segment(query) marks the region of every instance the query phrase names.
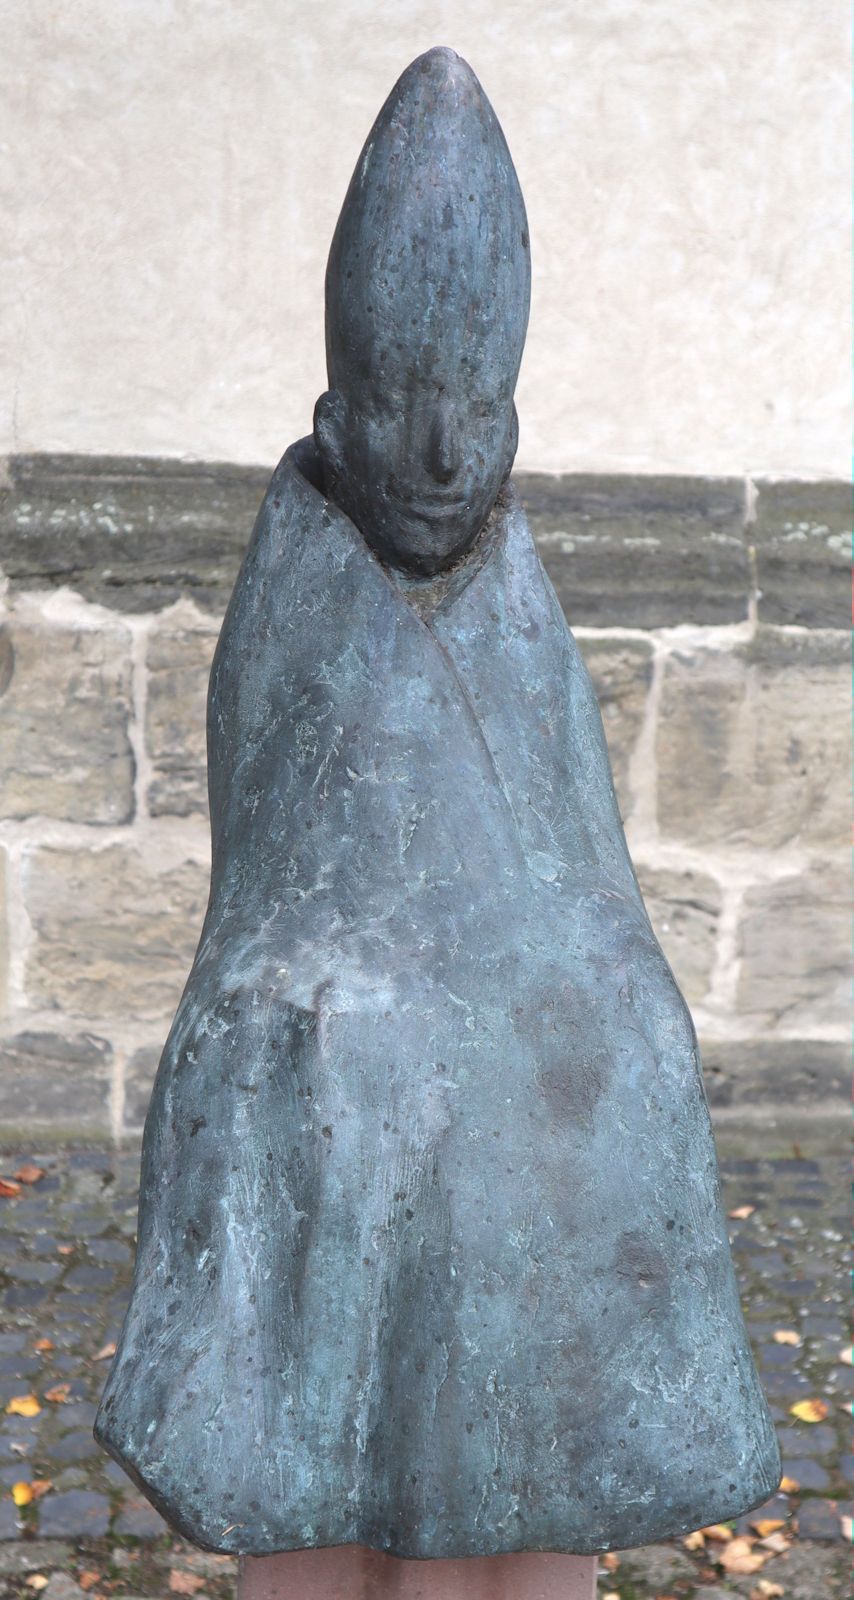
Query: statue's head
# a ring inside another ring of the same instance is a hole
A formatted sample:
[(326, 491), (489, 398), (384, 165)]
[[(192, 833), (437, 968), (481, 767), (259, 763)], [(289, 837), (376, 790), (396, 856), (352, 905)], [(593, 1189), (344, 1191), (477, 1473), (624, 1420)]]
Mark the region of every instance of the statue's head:
[(415, 572), (434, 574), (462, 556), (483, 528), (516, 454), (517, 422), (513, 397), (526, 331), (530, 292), (530, 262), (526, 216), (518, 181), (500, 126), (471, 68), (450, 49), (434, 49), (415, 61), (400, 78), (374, 124), (353, 175), (332, 243), (326, 278), (326, 335), (329, 390), (317, 401), (314, 429), (329, 492), (383, 559)]

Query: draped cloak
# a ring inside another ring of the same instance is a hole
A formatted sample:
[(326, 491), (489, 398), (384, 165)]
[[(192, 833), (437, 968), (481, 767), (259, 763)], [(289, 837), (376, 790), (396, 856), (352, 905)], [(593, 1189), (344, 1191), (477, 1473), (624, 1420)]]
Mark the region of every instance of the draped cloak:
[(647, 918), (625, 846), (595, 695), (510, 487), (476, 547), (450, 578), (407, 581), (383, 567), (345, 514), (323, 496), (309, 440), (290, 448), (273, 477), (227, 612), (211, 676), (208, 721), (213, 862), (210, 900), (198, 951), (159, 1068), (145, 1130), (137, 1262), (131, 1304), (96, 1426), (97, 1436), (180, 1532), (207, 1549), (256, 1553), (357, 1541), (407, 1557), (448, 1557), (535, 1548), (588, 1553), (649, 1542), (745, 1512), (777, 1487), (780, 1461), (738, 1304), (694, 1028)]

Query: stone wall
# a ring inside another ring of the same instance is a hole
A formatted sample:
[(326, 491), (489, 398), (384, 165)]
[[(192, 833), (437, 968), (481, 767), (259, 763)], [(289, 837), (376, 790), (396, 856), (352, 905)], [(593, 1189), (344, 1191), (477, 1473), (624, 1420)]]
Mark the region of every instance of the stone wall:
[[(843, 485), (680, 479), (521, 476), (519, 480), (546, 563), (596, 683), (629, 839), (654, 923), (696, 1018), (714, 1105), (815, 1104), (841, 1094), (849, 1056), (849, 813), (847, 587), (849, 489)], [(206, 679), (224, 605), (266, 481), (267, 471), (81, 458), (17, 457), (9, 462), (0, 520), (6, 611), (0, 643), (0, 1129), (3, 1137), (118, 1136), (139, 1131), (160, 1049), (190, 964), (206, 904), (208, 851), (204, 729)]]

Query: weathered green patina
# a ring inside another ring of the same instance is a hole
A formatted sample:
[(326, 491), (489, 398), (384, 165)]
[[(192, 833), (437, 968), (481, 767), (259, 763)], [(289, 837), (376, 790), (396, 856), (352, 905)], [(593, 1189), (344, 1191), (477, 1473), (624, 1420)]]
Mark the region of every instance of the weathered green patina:
[(528, 240), (521, 194), (499, 126), (471, 70), (450, 51), (435, 50), (409, 67), (382, 110), (360, 158), (333, 244), (326, 297), (330, 390), (318, 403), (314, 438), (290, 448), (272, 479), (226, 617), (211, 677), (208, 723), (213, 864), (210, 904), (198, 952), (162, 1061), (146, 1126), (137, 1267), (132, 1302), (97, 1423), (98, 1436), (180, 1531), (207, 1547), (255, 1554), (354, 1541), (415, 1558), (530, 1550), (592, 1552), (644, 1543), (742, 1513), (776, 1488), (780, 1460), (738, 1305), (694, 1028), (645, 913), (622, 833), (596, 699), (508, 478), (517, 439), (513, 395), (528, 314)]

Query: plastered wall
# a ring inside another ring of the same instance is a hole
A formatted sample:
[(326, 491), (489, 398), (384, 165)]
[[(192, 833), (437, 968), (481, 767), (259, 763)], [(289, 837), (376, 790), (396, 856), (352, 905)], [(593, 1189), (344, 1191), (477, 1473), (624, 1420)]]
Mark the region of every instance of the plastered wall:
[(528, 201), (534, 268), (534, 305), (519, 398), (522, 468), (556, 471), (846, 476), (848, 468), (848, 15), (843, 0), (463, 0), (328, 0), (322, 7), (282, 0), (0, 0), (0, 452), (76, 451), (268, 463), (310, 425), (313, 401), (324, 384), (321, 287), (328, 243), (350, 173), (374, 115), (400, 70), (431, 43), (451, 44), (472, 62), (502, 120)]

